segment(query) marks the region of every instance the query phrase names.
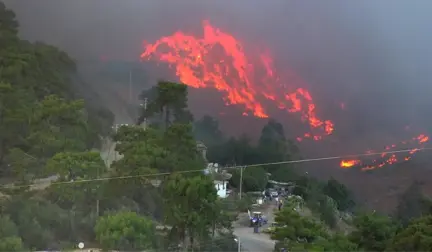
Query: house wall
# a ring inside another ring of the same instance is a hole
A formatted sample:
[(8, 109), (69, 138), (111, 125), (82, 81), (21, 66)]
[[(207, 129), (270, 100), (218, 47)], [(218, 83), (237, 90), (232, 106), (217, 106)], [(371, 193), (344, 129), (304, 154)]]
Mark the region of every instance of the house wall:
[(223, 198), (224, 198), (228, 197), (227, 192), (227, 187), (228, 181), (219, 181), (215, 180), (214, 182), (218, 197)]

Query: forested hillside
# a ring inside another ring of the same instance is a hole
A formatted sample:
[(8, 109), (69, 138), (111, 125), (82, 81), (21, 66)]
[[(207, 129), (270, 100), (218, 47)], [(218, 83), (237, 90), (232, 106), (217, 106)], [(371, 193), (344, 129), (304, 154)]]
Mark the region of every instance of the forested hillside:
[[(70, 77), (75, 74), (76, 66), (72, 59), (68, 55), (57, 48), (41, 43), (31, 43), (18, 37), (18, 23), (12, 11), (7, 10), (2, 3), (0, 11), (1, 18), (0, 49), (0, 79), (1, 99), (0, 114), (1, 118), (0, 157), (0, 173), (4, 175), (13, 175), (25, 179), (32, 176), (39, 175), (40, 169), (49, 158), (59, 150), (68, 151), (83, 151), (99, 145), (99, 137), (108, 134), (113, 119), (109, 112), (95, 106), (90, 106), (79, 99), (79, 95), (73, 87)], [(29, 171), (23, 172), (23, 167), (31, 162), (33, 168)]]
[[(258, 143), (252, 143), (246, 135), (236, 138), (228, 138), (220, 131), (216, 120), (208, 116), (195, 121), (188, 107), (188, 89), (186, 85), (162, 81), (142, 94), (150, 103), (137, 120), (140, 125), (126, 126), (113, 130), (111, 112), (80, 99), (83, 90), (76, 90), (75, 63), (66, 53), (57, 48), (41, 43), (31, 43), (18, 37), (18, 23), (13, 13), (0, 2), (0, 251), (63, 250), (76, 249), (78, 242), (82, 242), (89, 248), (130, 251), (238, 251), (240, 241), (234, 235), (235, 228), (233, 224), (239, 213), (250, 208), (253, 199), (248, 192), (265, 190), (269, 185), (269, 179), (296, 184), (293, 191), (302, 201), (302, 207), (312, 213), (307, 216), (294, 209), (290, 201), (275, 215), (278, 226), (270, 235), (276, 242), (275, 251), (284, 248), (293, 251), (427, 251), (432, 249), (431, 234), (431, 203), (420, 191), (416, 183), (404, 195), (394, 216), (384, 216), (374, 212), (362, 212), (362, 206), (357, 206), (349, 189), (334, 179), (319, 181), (299, 171), (291, 164), (278, 162), (300, 159), (301, 154), (294, 142), (286, 138), (282, 124), (270, 119), (262, 130)], [(214, 181), (220, 174), (213, 172), (204, 175), (207, 159), (223, 166), (232, 166), (226, 172), (233, 174), (228, 184), (234, 193), (227, 199), (218, 198)], [(114, 143), (119, 158), (109, 166), (97, 150), (102, 142)], [(198, 150), (197, 139), (208, 145), (207, 158)], [(37, 183), (47, 177), (52, 178), (53, 182)], [(240, 186), (244, 193), (239, 195)], [(341, 224), (351, 228), (344, 229)]]
[[(202, 247), (208, 230), (213, 226), (213, 236), (220, 225), (229, 229), (230, 221), (225, 226), (225, 218), (221, 218), (213, 182), (207, 177), (194, 177), (174, 176), (165, 182), (163, 191), (151, 185), (149, 177), (152, 173), (204, 168), (204, 162), (196, 147), (189, 124), (167, 125), (164, 130), (150, 129), (143, 131), (141, 127), (121, 128), (113, 138), (118, 141), (117, 149), (124, 158), (115, 163), (109, 171), (98, 153), (91, 150), (99, 145), (100, 139), (112, 133), (112, 116), (104, 110), (84, 102), (72, 83), (76, 68), (75, 64), (66, 53), (54, 47), (40, 43), (32, 43), (18, 38), (18, 23), (13, 12), (0, 3), (0, 111), (1, 123), (0, 156), (1, 186), (0, 251), (42, 250), (74, 248), (79, 240), (106, 249), (120, 249), (131, 250), (167, 247), (187, 238), (189, 245)], [(157, 221), (164, 218), (167, 225), (174, 227), (169, 236), (171, 242), (164, 242), (164, 237), (158, 238), (155, 230)], [(46, 189), (34, 185), (34, 178), (56, 175), (57, 180)], [(197, 203), (187, 211), (188, 206), (175, 195), (192, 198)], [(184, 218), (178, 216), (179, 212), (193, 212), (196, 216)], [(202, 215), (210, 214), (214, 219), (201, 219)], [(207, 202), (200, 203), (200, 196), (203, 192)], [(107, 178), (124, 176), (129, 180)], [(161, 214), (162, 204), (168, 209)], [(204, 245), (212, 245), (211, 240)]]

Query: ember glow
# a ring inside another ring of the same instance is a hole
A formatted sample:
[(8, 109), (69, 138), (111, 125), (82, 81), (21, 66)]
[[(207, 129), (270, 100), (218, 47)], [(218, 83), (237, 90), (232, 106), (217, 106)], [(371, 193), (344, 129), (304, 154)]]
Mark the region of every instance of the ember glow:
[(367, 164), (363, 164), (359, 159), (349, 160), (342, 160), (340, 164), (340, 168), (348, 168), (362, 165), (364, 166), (360, 169), (364, 171), (385, 167), (383, 166), (394, 164), (398, 162), (407, 161), (411, 159), (412, 157), (419, 149), (418, 147), (412, 149), (407, 153), (387, 153), (386, 151), (390, 152), (400, 150), (406, 150), (412, 148), (412, 146), (421, 146), (429, 141), (429, 137), (423, 133), (418, 136), (406, 141), (402, 141), (399, 145), (393, 144), (385, 147), (383, 151), (376, 151), (378, 152), (369, 151), (365, 154), (370, 154), (380, 152), (382, 152), (379, 158), (373, 160)]
[(199, 37), (179, 31), (169, 36), (163, 37), (151, 44), (146, 44), (145, 49), (141, 56), (141, 60), (153, 60), (166, 63), (173, 69), (181, 82), (194, 88), (213, 88), (225, 94), (224, 99), (227, 105), (240, 105), (244, 107), (243, 115), (251, 115), (262, 118), (267, 118), (268, 114), (262, 102), (266, 100), (271, 102), (277, 107), (290, 113), (295, 113), (299, 115), (301, 120), (309, 124), (310, 131), (297, 138), (300, 141), (306, 138), (320, 140), (323, 136), (331, 134), (334, 130), (333, 121), (320, 119), (317, 114), (317, 110), (311, 94), (305, 87), (306, 83), (298, 76), (288, 69), (283, 69), (284, 77), (278, 74), (274, 67), (273, 60), (268, 53), (251, 53), (247, 54), (244, 45), (233, 36), (212, 26), (208, 21), (203, 21), (203, 36)]

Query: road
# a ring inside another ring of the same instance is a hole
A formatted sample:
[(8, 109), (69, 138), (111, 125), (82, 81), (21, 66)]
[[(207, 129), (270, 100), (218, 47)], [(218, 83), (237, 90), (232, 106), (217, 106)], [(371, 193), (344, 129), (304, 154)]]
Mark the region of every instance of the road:
[[(270, 239), (269, 235), (262, 233), (257, 234), (253, 233), (253, 229), (247, 225), (248, 221), (247, 216), (243, 215), (239, 217), (239, 221), (234, 224), (234, 234), (239, 238), (242, 250), (252, 252), (264, 252), (268, 251), (269, 252), (274, 250), (275, 242)], [(274, 212), (275, 206), (271, 206), (266, 209), (268, 210), (263, 211), (264, 215), (268, 218), (268, 223), (272, 223), (274, 220)], [(261, 231), (267, 226), (261, 228), (260, 231)]]
[(268, 235), (263, 233), (258, 234), (254, 234), (252, 228), (248, 227), (244, 227), (240, 228), (236, 228), (234, 232), (235, 235), (239, 238), (242, 250), (252, 252), (269, 252), (274, 250), (275, 243), (274, 241), (270, 239)]

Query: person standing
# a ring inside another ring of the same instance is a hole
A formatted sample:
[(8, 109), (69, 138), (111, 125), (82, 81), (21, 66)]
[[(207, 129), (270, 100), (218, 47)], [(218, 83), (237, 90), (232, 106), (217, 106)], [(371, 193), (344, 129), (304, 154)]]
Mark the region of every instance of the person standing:
[(257, 219), (254, 223), (254, 233), (259, 233), (259, 219)]

